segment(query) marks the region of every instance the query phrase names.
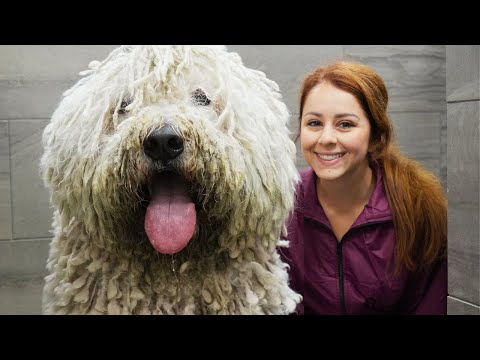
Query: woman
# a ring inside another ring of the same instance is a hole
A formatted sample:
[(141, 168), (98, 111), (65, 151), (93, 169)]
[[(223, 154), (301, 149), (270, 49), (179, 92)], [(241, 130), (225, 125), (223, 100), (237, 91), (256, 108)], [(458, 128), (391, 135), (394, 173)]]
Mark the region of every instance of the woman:
[(290, 266), (291, 286), (305, 297), (296, 311), (301, 314), (446, 314), (447, 292), (447, 201), (438, 179), (415, 161), (402, 156), (394, 142), (392, 124), (387, 114), (388, 93), (383, 80), (370, 67), (352, 62), (340, 61), (325, 67), (319, 67), (304, 79), (300, 102), (299, 135), (303, 156), (311, 167), (301, 171), (301, 180), (297, 192), (297, 207), (288, 225), (289, 248), (281, 250), (284, 259)]

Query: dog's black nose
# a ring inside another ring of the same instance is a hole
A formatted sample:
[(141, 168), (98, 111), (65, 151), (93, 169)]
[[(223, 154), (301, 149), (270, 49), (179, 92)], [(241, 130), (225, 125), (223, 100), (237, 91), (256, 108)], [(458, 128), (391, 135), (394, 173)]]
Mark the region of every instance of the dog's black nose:
[(143, 145), (145, 154), (153, 160), (160, 160), (163, 162), (167, 162), (168, 160), (172, 160), (179, 156), (184, 151), (183, 140), (173, 129), (170, 125), (166, 124), (160, 129), (153, 131), (145, 140)]

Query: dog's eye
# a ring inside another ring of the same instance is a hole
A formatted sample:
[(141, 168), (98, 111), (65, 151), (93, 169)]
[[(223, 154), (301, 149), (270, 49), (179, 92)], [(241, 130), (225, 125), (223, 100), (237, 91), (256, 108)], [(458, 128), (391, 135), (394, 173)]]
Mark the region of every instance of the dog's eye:
[(211, 102), (210, 98), (209, 100), (205, 93), (202, 89), (197, 89), (192, 93), (192, 97), (193, 101), (196, 105), (204, 106), (208, 106)]
[(127, 98), (128, 99), (123, 99), (117, 112), (119, 114), (126, 114), (128, 111), (126, 109), (127, 106), (131, 104), (132, 100)]

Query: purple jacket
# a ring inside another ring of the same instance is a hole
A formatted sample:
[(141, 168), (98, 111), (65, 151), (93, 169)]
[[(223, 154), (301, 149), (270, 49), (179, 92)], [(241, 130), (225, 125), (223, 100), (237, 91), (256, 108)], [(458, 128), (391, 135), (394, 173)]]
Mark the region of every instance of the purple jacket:
[(316, 176), (312, 169), (301, 170), (302, 181), (297, 190), (297, 206), (287, 225), (290, 247), (279, 250), (283, 258), (290, 266), (291, 287), (304, 296), (303, 302), (297, 307), (297, 314), (432, 314), (445, 315), (447, 310), (447, 257), (435, 264), (425, 271), (415, 276), (405, 270), (398, 276), (393, 276), (395, 238), (393, 222), (382, 179), (382, 171), (378, 165), (374, 169), (377, 181), (374, 191), (367, 205), (340, 242), (336, 239), (329, 222), (317, 199), (315, 183)]

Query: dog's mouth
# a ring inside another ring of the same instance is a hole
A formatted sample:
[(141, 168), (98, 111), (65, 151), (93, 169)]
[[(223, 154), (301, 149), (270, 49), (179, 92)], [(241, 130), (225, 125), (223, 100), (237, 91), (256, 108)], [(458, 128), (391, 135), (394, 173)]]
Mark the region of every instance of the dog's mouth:
[(195, 205), (188, 193), (188, 187), (183, 177), (173, 172), (162, 172), (164, 173), (155, 174), (148, 186), (149, 200), (145, 200), (146, 209), (144, 227), (148, 238), (154, 248), (159, 252), (163, 254), (175, 254), (182, 250), (189, 242), (192, 238), (195, 230), (197, 217)]

